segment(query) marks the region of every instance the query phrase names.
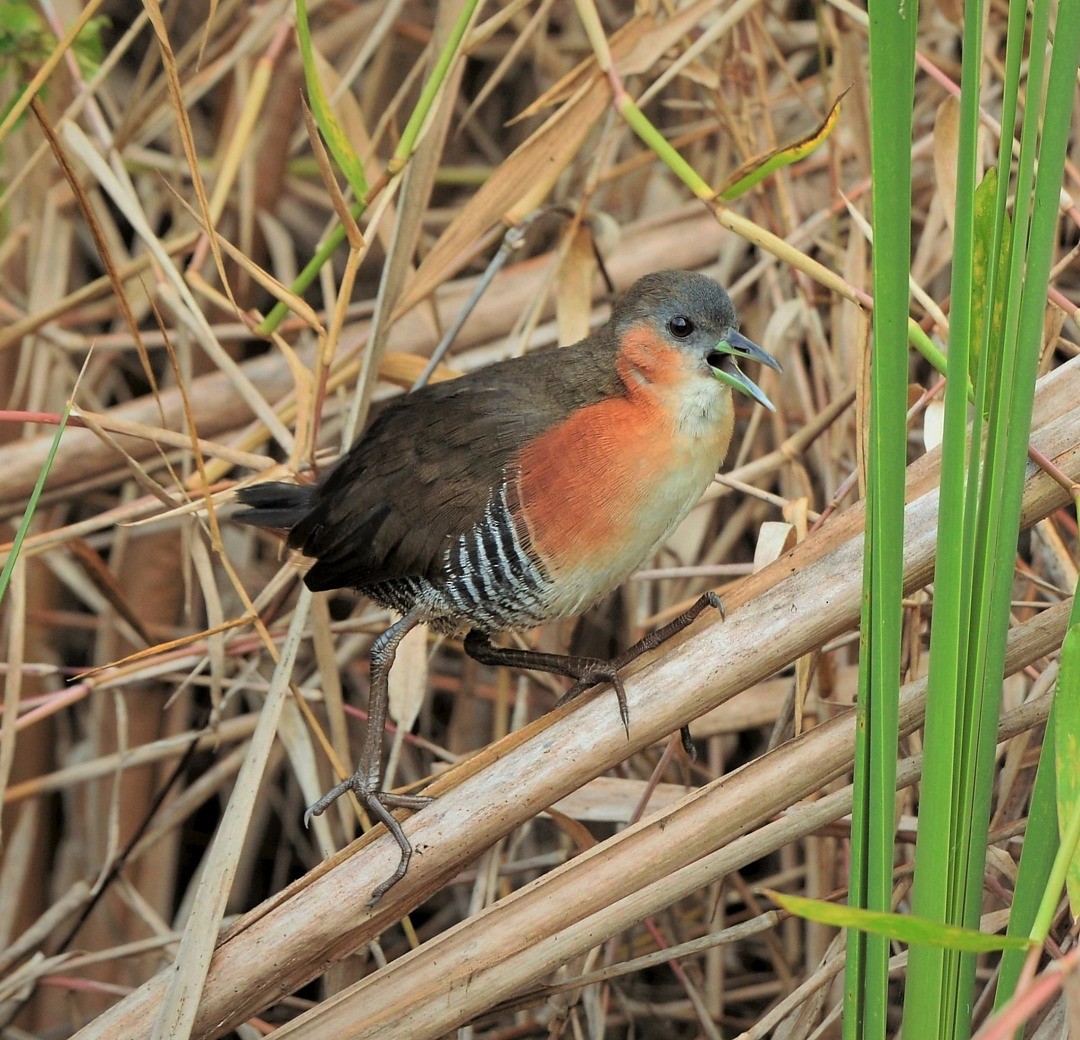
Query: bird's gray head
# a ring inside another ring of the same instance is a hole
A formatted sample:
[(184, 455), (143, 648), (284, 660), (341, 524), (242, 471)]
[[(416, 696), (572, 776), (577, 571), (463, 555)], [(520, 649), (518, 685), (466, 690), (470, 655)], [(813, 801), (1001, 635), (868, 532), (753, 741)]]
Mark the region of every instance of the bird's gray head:
[(717, 379), (774, 410), (774, 406), (762, 390), (739, 369), (737, 362), (740, 358), (756, 361), (778, 371), (780, 367), (774, 358), (740, 333), (736, 313), (727, 292), (714, 280), (700, 273), (663, 270), (642, 277), (615, 303), (611, 320), (616, 339), (620, 341), (629, 330), (646, 326), (665, 343), (697, 357)]

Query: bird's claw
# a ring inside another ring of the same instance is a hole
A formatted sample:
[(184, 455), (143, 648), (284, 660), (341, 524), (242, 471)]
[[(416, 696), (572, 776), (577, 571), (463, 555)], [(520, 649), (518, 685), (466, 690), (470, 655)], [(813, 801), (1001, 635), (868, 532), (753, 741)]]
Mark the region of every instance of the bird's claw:
[(625, 687), (615, 665), (607, 662), (597, 661), (589, 670), (580, 675), (570, 690), (559, 699), (557, 706), (571, 701), (587, 690), (601, 683), (610, 683), (616, 695), (621, 719), (628, 739), (629, 739), (629, 711)]
[(376, 793), (369, 790), (363, 776), (358, 772), (338, 784), (327, 792), (315, 802), (306, 808), (303, 820), (305, 828), (309, 828), (312, 818), (322, 815), (337, 799), (347, 792), (352, 791), (365, 806)]
[(726, 611), (722, 599), (717, 593), (711, 591), (704, 594), (702, 598), (707, 604), (718, 611), (722, 620), (726, 620)]
[(370, 814), (385, 825), (397, 843), (400, 851), (399, 862), (393, 873), (373, 890), (368, 907), (373, 908), (382, 896), (406, 874), (413, 850), (398, 821), (390, 812), (391, 808), (420, 809), (435, 799), (430, 796), (418, 795), (405, 795), (373, 789), (363, 770), (358, 772), (339, 783), (306, 809), (304, 816), (304, 827), (309, 827), (312, 818), (321, 814), (342, 795), (351, 791)]

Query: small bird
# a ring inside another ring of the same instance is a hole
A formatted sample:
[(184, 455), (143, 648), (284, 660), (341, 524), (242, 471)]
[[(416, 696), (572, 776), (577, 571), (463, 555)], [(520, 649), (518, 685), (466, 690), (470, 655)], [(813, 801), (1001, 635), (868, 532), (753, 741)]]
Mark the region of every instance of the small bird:
[(352, 586), (402, 616), (372, 643), (369, 718), (358, 771), (306, 810), (305, 823), (350, 789), (396, 838), (402, 854), (396, 871), (373, 891), (371, 906), (406, 873), (412, 849), (390, 808), (419, 808), (430, 799), (381, 790), (382, 741), (387, 709), (388, 673), (402, 638), (420, 622), (448, 635), (465, 632), (464, 649), (482, 663), (550, 671), (577, 680), (565, 699), (603, 680), (613, 684), (625, 727), (629, 722), (619, 668), (691, 622), (707, 605), (721, 606), (714, 594), (703, 597), (688, 611), (611, 662), (493, 646), (490, 635), (578, 615), (616, 587), (661, 546), (711, 482), (727, 451), (733, 428), (733, 388), (772, 409), (766, 394), (738, 368), (740, 358), (781, 370), (774, 358), (738, 332), (736, 313), (725, 290), (705, 275), (668, 270), (644, 276), (616, 301), (608, 322), (578, 344), (502, 361), (460, 378), (424, 387), (387, 405), (343, 458), (315, 484), (263, 483), (238, 492), (247, 508), (233, 518), (258, 527), (288, 529), (288, 544), (315, 561), (303, 578), (313, 592)]

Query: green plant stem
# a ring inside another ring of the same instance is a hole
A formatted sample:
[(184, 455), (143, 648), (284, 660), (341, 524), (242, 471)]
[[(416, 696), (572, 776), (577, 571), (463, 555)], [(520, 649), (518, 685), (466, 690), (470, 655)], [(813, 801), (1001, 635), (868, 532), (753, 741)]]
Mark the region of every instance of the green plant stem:
[(18, 527), (2, 571), (0, 571), (0, 604), (2, 602), (10, 581), (13, 570), (18, 559), (46, 481), (56, 456), (63, 433), (70, 417), (72, 402), (68, 401), (63, 410), (47, 456), (29, 498), (26, 509)]
[[(911, 221), (911, 149), (918, 3), (904, 5), (874, 4), (870, 6), (870, 62), (874, 312), (867, 459), (867, 514), (863, 561), (863, 582), (849, 903), (881, 915), (891, 911), (902, 621), (904, 496), (906, 457), (906, 407)], [(843, 1030), (846, 1040), (885, 1040), (888, 1011), (888, 940), (881, 934), (848, 931)]]
[[(377, 196), (399, 173), (412, 154), (440, 90), (445, 82), (452, 62), (457, 56), (462, 39), (477, 8), (479, 0), (465, 0), (463, 8), (455, 22), (449, 38), (439, 55), (384, 173), (371, 187), (362, 200), (355, 202), (350, 208), (351, 217), (358, 220)], [(313, 283), (322, 267), (346, 239), (345, 227), (339, 224), (333, 228), (291, 285), (289, 290), (298, 295), (306, 291)], [(257, 329), (260, 334), (268, 336), (274, 332), (291, 310), (286, 302), (280, 300), (269, 312)]]

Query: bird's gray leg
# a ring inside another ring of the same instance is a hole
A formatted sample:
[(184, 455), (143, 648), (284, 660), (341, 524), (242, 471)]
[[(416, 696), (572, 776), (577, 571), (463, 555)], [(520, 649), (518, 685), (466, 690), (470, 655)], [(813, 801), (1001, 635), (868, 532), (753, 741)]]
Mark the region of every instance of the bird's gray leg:
[[(517, 648), (505, 648), (493, 646), (486, 632), (473, 628), (464, 639), (464, 648), (469, 655), (482, 664), (499, 667), (511, 667), (550, 673), (577, 680), (575, 690), (585, 676), (591, 677), (583, 689), (605, 680), (610, 683), (615, 691), (624, 727), (629, 737), (629, 718), (625, 689), (615, 667), (601, 659), (541, 652)], [(558, 703), (566, 701), (565, 695)]]
[[(625, 689), (618, 671), (641, 655), (654, 649), (689, 625), (708, 607), (716, 608), (724, 616), (723, 603), (715, 593), (709, 592), (700, 597), (690, 608), (659, 629), (647, 634), (637, 643), (610, 661), (593, 658), (569, 656), (514, 648), (495, 647), (486, 633), (475, 629), (469, 632), (464, 642), (466, 652), (482, 664), (543, 671), (576, 679), (574, 686), (556, 703), (563, 704), (600, 682), (609, 682), (615, 691), (624, 727), (629, 737), (629, 715)], [(684, 726), (680, 730), (684, 746), (693, 758), (693, 749), (688, 728)]]
[[(725, 614), (722, 602), (716, 593), (710, 592), (703, 595), (688, 609), (660, 628), (648, 633), (644, 637), (621, 654), (604, 664), (605, 673), (608, 668), (617, 670), (621, 669), (643, 654), (655, 649), (690, 625), (706, 608), (712, 607), (718, 610), (723, 618)], [(606, 673), (579, 675), (578, 681), (562, 699), (564, 701), (572, 699), (596, 683), (607, 679)]]
[(401, 851), (399, 863), (393, 874), (373, 890), (368, 906), (374, 906), (383, 895), (406, 874), (413, 850), (400, 825), (389, 809), (396, 807), (419, 808), (431, 801), (429, 797), (400, 795), (381, 791), (381, 765), (384, 733), (388, 708), (388, 676), (401, 641), (420, 621), (419, 613), (412, 610), (375, 639), (370, 652), (370, 684), (368, 720), (358, 768), (354, 774), (334, 787), (306, 810), (304, 818), (305, 825), (309, 824), (311, 818), (321, 814), (344, 793), (351, 790), (367, 810), (386, 826), (395, 839)]

